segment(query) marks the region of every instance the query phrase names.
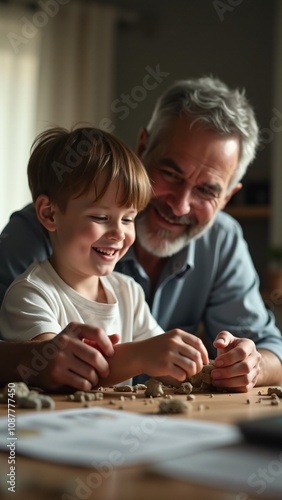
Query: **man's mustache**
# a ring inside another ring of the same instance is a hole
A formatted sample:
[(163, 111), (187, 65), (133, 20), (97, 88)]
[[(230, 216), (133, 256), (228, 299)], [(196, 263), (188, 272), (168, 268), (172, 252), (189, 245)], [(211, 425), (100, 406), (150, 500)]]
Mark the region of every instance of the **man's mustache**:
[(172, 223), (191, 226), (192, 225), (196, 225), (197, 222), (195, 218), (189, 214), (180, 216), (175, 216), (171, 210), (168, 206), (161, 203), (156, 200), (151, 200), (149, 204), (149, 205), (153, 206), (160, 216), (162, 216), (166, 218)]

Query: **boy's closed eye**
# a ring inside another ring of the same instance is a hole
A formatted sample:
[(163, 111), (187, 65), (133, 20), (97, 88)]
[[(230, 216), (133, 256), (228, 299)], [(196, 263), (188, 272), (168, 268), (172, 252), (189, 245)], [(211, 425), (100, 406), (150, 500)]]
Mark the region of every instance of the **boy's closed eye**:
[(90, 218), (94, 221), (99, 223), (103, 223), (108, 221), (109, 219), (109, 217), (105, 215), (91, 215)]
[[(105, 223), (109, 221), (110, 219), (110, 217), (103, 215), (91, 215), (90, 217), (94, 222), (101, 223)], [(135, 217), (136, 216), (126, 216), (121, 219), (123, 223), (129, 224), (130, 223), (134, 223)]]

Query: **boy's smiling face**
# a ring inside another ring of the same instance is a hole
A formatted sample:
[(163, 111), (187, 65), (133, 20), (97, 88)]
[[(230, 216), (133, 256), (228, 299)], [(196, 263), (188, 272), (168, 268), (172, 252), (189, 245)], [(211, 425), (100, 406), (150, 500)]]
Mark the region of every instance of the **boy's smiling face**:
[[(138, 211), (132, 207), (119, 206), (123, 193), (118, 190), (117, 180), (110, 184), (102, 198), (95, 202), (95, 193), (92, 188), (88, 193), (77, 198), (72, 198), (68, 203), (64, 214), (56, 206), (51, 204), (52, 218), (52, 223), (45, 225), (49, 232), (54, 252), (51, 261), (54, 268), (64, 281), (75, 289), (75, 283), (96, 276), (103, 276), (112, 272), (116, 263), (126, 252), (133, 243), (135, 238), (134, 220)], [(99, 185), (96, 189), (99, 193)]]

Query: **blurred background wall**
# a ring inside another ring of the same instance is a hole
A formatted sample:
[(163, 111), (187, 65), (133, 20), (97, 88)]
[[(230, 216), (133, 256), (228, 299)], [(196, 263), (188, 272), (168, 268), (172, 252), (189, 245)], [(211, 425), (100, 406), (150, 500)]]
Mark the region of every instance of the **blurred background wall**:
[(175, 80), (211, 74), (222, 79), (229, 85), (243, 88), (254, 107), (261, 130), (261, 145), (258, 156), (245, 177), (245, 187), (233, 201), (232, 210), (248, 206), (238, 214), (256, 266), (263, 281), (269, 245), (282, 243), (281, 212), (282, 175), (281, 171), (282, 151), (281, 139), (282, 133), (282, 2), (278, 0), (88, 0), (41, 0), (34, 2), (22, 0), (4, 0), (0, 4), (0, 228), (4, 227), (11, 212), (20, 208), (30, 200), (26, 177), (26, 168), (31, 144), (36, 134), (52, 125), (73, 126), (78, 123), (90, 123), (113, 132), (134, 148), (139, 128), (146, 125), (157, 97)]

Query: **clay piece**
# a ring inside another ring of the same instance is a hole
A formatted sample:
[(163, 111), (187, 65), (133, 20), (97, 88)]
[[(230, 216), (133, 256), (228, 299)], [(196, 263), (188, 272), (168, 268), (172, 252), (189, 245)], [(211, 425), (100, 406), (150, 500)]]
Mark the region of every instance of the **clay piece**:
[(215, 388), (212, 384), (212, 379), (210, 374), (214, 367), (214, 360), (209, 360), (209, 364), (203, 366), (203, 367), (202, 371), (191, 377), (186, 380), (186, 382), (190, 382), (192, 384), (193, 388), (193, 392), (205, 392), (209, 390), (214, 390)]
[(137, 384), (133, 386), (133, 392), (136, 392), (140, 390), (146, 390), (147, 386), (144, 384)]
[(103, 392), (91, 392), (79, 391), (75, 391), (74, 393), (68, 396), (67, 397), (68, 400), (78, 402), (82, 402), (98, 400), (102, 400), (104, 397)]
[(47, 408), (54, 409), (55, 407), (55, 402), (51, 397), (43, 395), (40, 394), (35, 391), (30, 391), (30, 393), (26, 396), (25, 396), (18, 398), (17, 402), (17, 406), (21, 408), (32, 408), (36, 409)]
[[(16, 382), (12, 384), (13, 386), (13, 391), (14, 395), (13, 398), (16, 404), (17, 404), (18, 398), (24, 397), (29, 395), (30, 391), (27, 385), (23, 382)], [(10, 386), (11, 388), (11, 384), (8, 384), (4, 387), (2, 395), (1, 402), (6, 403), (8, 400), (8, 395), (11, 391)]]
[(174, 390), (174, 394), (188, 394), (192, 393), (193, 389), (193, 387), (191, 383), (189, 382), (183, 382), (185, 383), (181, 383), (181, 385), (177, 388)]
[(172, 414), (185, 413), (192, 408), (191, 404), (187, 403), (184, 401), (180, 399), (173, 399), (171, 400), (162, 400), (159, 404), (159, 412), (163, 414)]
[(269, 387), (267, 393), (269, 395), (275, 394), (280, 398), (282, 398), (282, 387), (280, 386), (276, 387)]
[(117, 392), (133, 392), (133, 387), (129, 385), (122, 385), (120, 386), (113, 386), (113, 390)]
[(54, 409), (55, 407), (55, 403), (54, 399), (49, 396), (45, 395), (40, 395), (36, 397), (41, 401), (42, 407), (43, 408), (47, 408)]
[(153, 379), (153, 378), (146, 381), (146, 388), (145, 393), (144, 393), (146, 397), (159, 397), (164, 395), (164, 392), (162, 387), (162, 383), (156, 379)]
[[(55, 408), (55, 401), (50, 397), (46, 395), (41, 394), (35, 390), (30, 390), (26, 384), (22, 382), (16, 382), (12, 384), (14, 393), (13, 400), (15, 401), (15, 405), (20, 408), (33, 408), (35, 409), (48, 408), (52, 409)], [(2, 396), (0, 402), (8, 402), (9, 388), (10, 385), (7, 384), (4, 388)]]

